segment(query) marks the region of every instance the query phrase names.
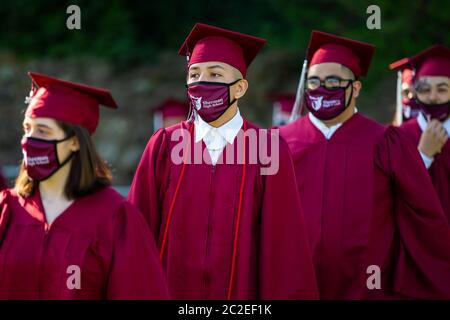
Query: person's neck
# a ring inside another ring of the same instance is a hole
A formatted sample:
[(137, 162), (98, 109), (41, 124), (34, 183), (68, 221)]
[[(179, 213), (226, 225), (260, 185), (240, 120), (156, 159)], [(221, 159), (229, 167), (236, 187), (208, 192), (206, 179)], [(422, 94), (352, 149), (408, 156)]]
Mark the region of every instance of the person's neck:
[(236, 114), (238, 110), (238, 103), (236, 102), (231, 106), (217, 119), (211, 122), (208, 124), (214, 127), (219, 127), (223, 125), (232, 119)]
[(41, 197), (48, 198), (63, 198), (68, 200), (65, 194), (65, 186), (68, 179), (72, 161), (70, 161), (61, 168), (54, 174), (49, 178), (39, 183), (39, 190), (41, 194)]
[(334, 118), (327, 120), (321, 120), (328, 128), (340, 123), (342, 123), (346, 121), (352, 117), (354, 115), (355, 111), (355, 105), (353, 104), (351, 105), (344, 110), (346, 111), (343, 112), (338, 116)]

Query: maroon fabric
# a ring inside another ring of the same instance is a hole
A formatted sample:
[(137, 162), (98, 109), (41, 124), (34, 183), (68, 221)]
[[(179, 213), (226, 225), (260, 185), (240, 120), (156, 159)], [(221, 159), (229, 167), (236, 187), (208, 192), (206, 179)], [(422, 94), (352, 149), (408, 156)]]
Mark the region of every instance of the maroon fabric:
[(197, 82), (188, 85), (188, 94), (192, 108), (203, 120), (209, 123), (218, 119), (230, 106), (232, 101), (230, 95), (230, 84), (213, 82)]
[(167, 99), (159, 105), (154, 109), (152, 109), (152, 113), (157, 112), (161, 112), (163, 117), (164, 118), (181, 116), (182, 117), (187, 117), (188, 115), (189, 109), (189, 105), (186, 101), (182, 101), (170, 98), (168, 99)]
[(411, 58), (411, 63), (416, 69), (416, 78), (423, 76), (443, 76), (450, 77), (450, 49), (442, 45), (434, 45)]
[(7, 188), (6, 180), (2, 174), (1, 171), (1, 167), (0, 170), (0, 191), (2, 191), (2, 190)]
[[(285, 142), (280, 140), (280, 155), (278, 174), (265, 176), (260, 174), (261, 164), (247, 164), (237, 254), (234, 288), (231, 299), (313, 299), (317, 297), (315, 278), (305, 230), (300, 202), (296, 189), (292, 160)], [(227, 299), (235, 221), (238, 205), (243, 164), (223, 164), (219, 157), (218, 164), (188, 164), (176, 201), (168, 235), (167, 249), (162, 258), (171, 296), (176, 299)], [(170, 204), (183, 166), (172, 163), (170, 156), (179, 140), (171, 141), (178, 125), (157, 131), (151, 138), (144, 152), (136, 172), (129, 195), (130, 201), (138, 206), (148, 222), (155, 237), (160, 246)], [(228, 144), (224, 153), (231, 151), (239, 155), (237, 140), (232, 144)], [(191, 148), (198, 148), (209, 155), (203, 142), (195, 143), (192, 136)], [(258, 130), (255, 126), (246, 122), (247, 129)], [(191, 123), (183, 122), (181, 126), (187, 130)]]
[(317, 64), (331, 62), (342, 64), (351, 70), (356, 77), (363, 76), (367, 74), (375, 48), (372, 44), (370, 44), (354, 40), (315, 30), (313, 30), (311, 36), (307, 52), (307, 58), (310, 66)]
[[(23, 198), (10, 191), (0, 192), (0, 299), (167, 299), (168, 294), (163, 274), (152, 237), (144, 220), (136, 208), (126, 201), (111, 188), (105, 188), (95, 193), (78, 199), (48, 227), (39, 191), (29, 198)], [(81, 282), (81, 289), (69, 289), (67, 282), (69, 275), (66, 269), (72, 265), (80, 266)]]
[[(299, 191), (303, 206), (317, 277), (321, 299), (386, 299), (407, 297), (414, 298), (450, 298), (450, 231), (433, 187), (417, 151), (397, 128), (383, 126), (357, 113), (340, 127), (328, 141), (306, 116), (280, 129), (292, 152)], [(381, 290), (368, 290), (366, 283), (368, 278), (367, 267), (377, 265), (381, 270)]]
[(202, 62), (216, 61), (226, 63), (238, 69), (245, 78), (247, 69), (253, 60), (266, 42), (264, 39), (245, 34), (240, 33), (200, 23), (197, 23), (193, 28), (180, 49), (178, 54), (189, 57), (189, 65)]
[(406, 68), (405, 67), (402, 71), (401, 78), (402, 76), (402, 83), (406, 83), (410, 85), (414, 84), (413, 83), (413, 73), (412, 69)]
[(417, 77), (426, 76), (443, 76), (450, 77), (450, 57), (446, 58), (442, 57), (434, 57), (436, 58), (431, 58), (422, 64), (417, 74)]
[(412, 70), (411, 68), (410, 59), (409, 57), (406, 57), (389, 64), (389, 69), (392, 70), (405, 70), (409, 69)]
[[(436, 191), (440, 199), (441, 204), (450, 224), (450, 143), (448, 140), (440, 154), (435, 155), (434, 160), (431, 166), (428, 170), (429, 173)], [(417, 119), (414, 119), (403, 124), (401, 128), (410, 139), (415, 146), (418, 146), (422, 132), (418, 124)]]
[(274, 100), (274, 104), (279, 106), (281, 112), (291, 113), (295, 102), (296, 97), (295, 94), (271, 94), (268, 98)]
[(23, 137), (21, 143), (24, 160), (24, 167), (29, 178), (37, 181), (41, 181), (49, 177), (57, 171), (60, 167), (60, 163), (57, 154), (57, 143), (54, 141), (46, 141), (41, 139), (37, 139), (29, 137)]
[(207, 37), (198, 41), (193, 50), (189, 63), (189, 65), (202, 62), (218, 61), (226, 63), (236, 68), (244, 75), (246, 74), (246, 66), (241, 47), (236, 43), (226, 38), (220, 37)]
[(448, 47), (441, 45), (433, 45), (412, 57), (406, 58), (401, 59), (395, 62), (390, 65), (390, 69), (396, 69), (411, 68), (415, 69), (415, 74), (414, 78), (417, 79), (422, 76), (443, 76), (450, 77), (450, 50)]
[(306, 90), (304, 95), (305, 99), (305, 103), (309, 111), (316, 117), (322, 120), (328, 120), (336, 117), (342, 113), (346, 108), (346, 88), (333, 89), (333, 90), (322, 87), (312, 90)]
[(445, 121), (450, 115), (450, 101), (444, 102), (446, 103), (436, 104), (427, 104), (418, 100), (419, 99), (415, 98), (413, 99), (416, 100), (416, 105), (419, 105), (420, 108), (425, 115), (425, 116), (430, 118), (431, 119), (436, 119), (441, 122)]
[(67, 81), (41, 74), (28, 72), (33, 81), (39, 88), (33, 95), (25, 115), (32, 118), (39, 117), (50, 118), (86, 128), (90, 134), (94, 134), (99, 122), (99, 104), (113, 108), (118, 108), (111, 95), (107, 90)]

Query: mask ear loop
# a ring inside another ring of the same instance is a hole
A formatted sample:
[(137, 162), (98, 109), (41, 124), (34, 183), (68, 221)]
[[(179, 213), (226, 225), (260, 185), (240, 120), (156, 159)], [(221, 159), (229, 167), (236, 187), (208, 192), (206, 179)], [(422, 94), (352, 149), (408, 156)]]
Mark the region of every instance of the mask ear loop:
[(58, 170), (66, 164), (74, 157), (75, 153), (76, 152), (72, 152), (70, 156), (65, 160), (61, 163), (60, 163), (57, 148), (58, 150), (57, 146), (59, 143), (64, 142), (70, 139), (75, 136), (77, 135), (73, 131), (67, 135), (68, 136), (60, 140), (57, 140), (53, 141), (54, 148), (55, 152), (56, 160), (58, 164)]
[[(162, 240), (159, 255), (160, 253), (160, 259), (162, 260), (165, 251), (167, 240), (169, 230), (171, 223), (174, 208), (177, 198), (182, 181), (184, 177), (186, 168), (187, 160), (189, 159), (190, 153), (191, 142), (194, 125), (190, 124), (187, 149), (186, 153), (184, 156), (184, 160), (180, 175), (176, 187), (175, 192), (170, 205), (167, 219), (164, 231)], [(181, 122), (180, 124), (180, 128), (183, 129)]]
[[(228, 84), (228, 96), (230, 101), (229, 102), (229, 106), (227, 107), (230, 107), (239, 99), (235, 98), (232, 102), (230, 98), (231, 98), (231, 86), (232, 86), (242, 80), (244, 79), (237, 79), (237, 80), (233, 82)], [(225, 109), (224, 113), (226, 111)]]
[[(353, 80), (350, 80), (349, 84), (351, 87), (351, 91), (348, 102), (346, 102), (345, 109), (348, 107), (351, 101), (353, 94)], [(346, 90), (348, 87), (348, 86), (344, 89)]]
[(243, 200), (245, 183), (246, 173), (246, 141), (245, 137), (246, 127), (246, 122), (244, 121), (243, 127), (244, 139), (243, 166), (243, 170), (240, 187), (240, 191), (238, 207), (237, 215), (234, 233), (233, 247), (231, 267), (229, 281), (228, 291), (227, 296), (227, 300), (231, 300), (232, 293), (233, 289), (236, 261), (237, 255), (237, 250), (239, 235), (239, 231), (241, 216)]
[(47, 180), (54, 175), (57, 171), (63, 167), (75, 156), (76, 152), (72, 152), (63, 162), (60, 162), (58, 153), (57, 148), (58, 143), (63, 142), (68, 140), (76, 135), (75, 132), (73, 132), (63, 139), (59, 140), (53, 141), (52, 142), (54, 149), (56, 160), (58, 167), (49, 175), (43, 179), (38, 182), (41, 182)]

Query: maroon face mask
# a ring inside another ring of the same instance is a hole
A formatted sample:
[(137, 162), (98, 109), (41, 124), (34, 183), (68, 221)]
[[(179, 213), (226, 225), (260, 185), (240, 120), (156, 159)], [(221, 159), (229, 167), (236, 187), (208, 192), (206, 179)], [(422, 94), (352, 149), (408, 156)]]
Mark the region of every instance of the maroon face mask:
[(74, 135), (71, 135), (64, 139), (60, 140), (46, 140), (28, 137), (23, 138), (21, 142), (24, 159), (24, 166), (28, 176), (35, 181), (43, 181), (49, 178), (67, 163), (68, 163), (75, 153), (72, 153), (64, 162), (60, 163), (58, 158), (57, 149), (57, 144), (69, 139)]
[(242, 79), (239, 79), (231, 83), (204, 82), (204, 81), (192, 83), (187, 86), (188, 95), (192, 109), (206, 122), (211, 122), (217, 120), (237, 99), (230, 101), (230, 87)]
[(404, 97), (402, 100), (403, 119), (406, 120), (417, 117), (420, 111), (419, 107), (414, 103), (414, 99), (412, 99)]
[(407, 98), (403, 97), (405, 98), (402, 98), (402, 104), (405, 106), (410, 106), (411, 108), (411, 99)]
[(324, 120), (328, 120), (336, 117), (340, 114), (347, 108), (349, 103), (350, 103), (353, 92), (353, 88), (348, 102), (346, 105), (346, 90), (351, 83), (350, 81), (346, 87), (334, 89), (328, 89), (321, 86), (316, 89), (310, 90), (306, 90), (305, 95), (305, 102), (308, 109), (313, 115), (319, 119)]
[(411, 99), (413, 104), (425, 114), (425, 116), (429, 116), (432, 119), (436, 119), (440, 121), (443, 121), (447, 119), (450, 114), (450, 101), (446, 102), (447, 103), (435, 104), (427, 104), (421, 101), (416, 98), (412, 98), (414, 99)]

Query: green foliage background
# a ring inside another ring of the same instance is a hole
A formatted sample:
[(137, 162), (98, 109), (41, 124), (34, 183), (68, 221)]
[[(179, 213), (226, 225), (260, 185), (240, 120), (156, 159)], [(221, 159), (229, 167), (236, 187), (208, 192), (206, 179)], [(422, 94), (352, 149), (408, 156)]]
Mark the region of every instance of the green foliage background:
[[(448, 44), (450, 40), (450, 1), (401, 0), (397, 1), (336, 0), (332, 1), (270, 0), (171, 0), (156, 1), (132, 0), (91, 1), (87, 0), (71, 1), (49, 0), (34, 1), (24, 0), (6, 0), (0, 6), (0, 19), (2, 26), (0, 37), (0, 48), (15, 52), (23, 58), (32, 57), (64, 57), (72, 55), (92, 55), (108, 59), (119, 67), (150, 60), (161, 50), (176, 50), (195, 22), (200, 21), (263, 37), (269, 40), (266, 50), (286, 49), (304, 52), (312, 29), (318, 29), (373, 43), (378, 47), (370, 74), (369, 85), (380, 78), (389, 63), (396, 59), (416, 52), (436, 42)], [(67, 18), (66, 9), (71, 4), (79, 5), (82, 12), (82, 30), (77, 32), (69, 30), (64, 26)], [(367, 7), (372, 4), (380, 5), (382, 21), (381, 30), (366, 29)]]

